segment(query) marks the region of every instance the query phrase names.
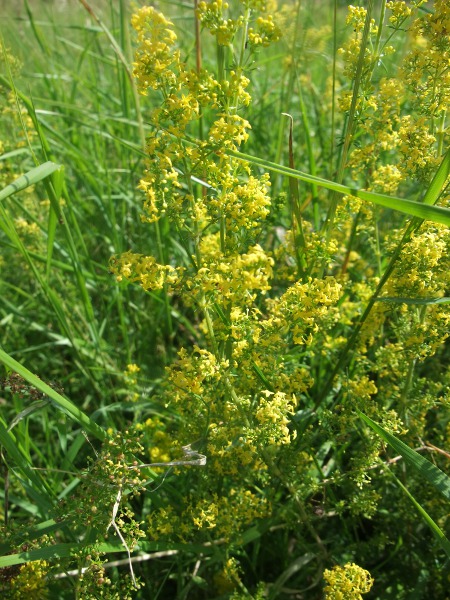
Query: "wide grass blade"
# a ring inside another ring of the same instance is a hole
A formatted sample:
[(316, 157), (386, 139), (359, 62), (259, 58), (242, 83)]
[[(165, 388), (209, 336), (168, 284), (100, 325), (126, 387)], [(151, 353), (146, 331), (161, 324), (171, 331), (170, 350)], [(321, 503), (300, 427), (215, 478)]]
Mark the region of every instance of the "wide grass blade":
[(61, 168), (61, 166), (51, 161), (48, 161), (32, 169), (20, 177), (0, 191), (0, 201), (2, 201), (19, 191), (21, 191), (41, 181), (49, 176), (53, 173)]
[[(82, 550), (85, 546), (79, 543), (62, 543), (14, 554), (10, 554), (0, 557), (0, 568), (40, 560), (48, 560), (60, 558), (67, 558), (74, 556), (74, 552)], [(173, 550), (201, 553), (204, 555), (209, 555), (214, 553), (214, 547), (201, 544), (191, 544), (173, 543), (169, 544), (158, 542), (140, 542), (138, 546), (135, 550), (139, 550), (147, 552)], [(124, 553), (124, 546), (119, 542), (104, 542), (96, 545), (96, 551), (102, 554)]]
[(450, 158), (449, 152), (445, 156), (435, 177), (429, 189), (425, 195), (426, 203), (422, 203), (411, 200), (386, 195), (351, 187), (283, 166), (264, 159), (236, 151), (227, 150), (227, 155), (231, 156), (280, 174), (303, 181), (343, 194), (357, 197), (377, 205), (401, 212), (408, 215), (450, 226), (450, 210), (446, 208), (430, 205), (428, 201), (435, 200), (441, 188), (439, 185), (449, 168)]
[(387, 302), (399, 304), (416, 305), (427, 305), (446, 304), (450, 303), (450, 297), (434, 298), (419, 298), (397, 297), (389, 297), (385, 297), (377, 298), (376, 302)]

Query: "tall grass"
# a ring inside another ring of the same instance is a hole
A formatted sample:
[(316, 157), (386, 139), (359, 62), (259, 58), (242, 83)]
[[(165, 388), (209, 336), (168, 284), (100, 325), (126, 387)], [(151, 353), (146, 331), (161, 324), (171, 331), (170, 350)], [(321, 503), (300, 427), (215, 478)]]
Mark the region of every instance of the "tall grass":
[[(448, 262), (450, 213), (447, 188), (450, 164), (442, 74), (414, 97), (403, 72), (409, 53), (422, 43), (431, 58), (435, 46), (412, 34), (414, 19), (445, 18), (445, 4), (417, 2), (410, 16), (402, 5), (369, 2), (345, 24), (347, 10), (341, 3), (285, 2), (274, 16), (281, 38), (254, 52), (239, 27), (258, 27), (246, 11), (233, 40), (235, 54), (220, 43), (205, 15), (201, 35), (193, 3), (161, 2), (159, 6), (176, 30), (182, 60), (197, 73), (201, 66), (230, 84), (234, 68), (249, 76), (252, 103), (213, 104), (205, 95), (200, 115), (182, 127), (167, 107), (167, 97), (189, 97), (187, 84), (175, 93), (170, 69), (182, 80), (185, 66), (168, 62), (154, 90), (132, 75), (136, 44), (127, 0), (72, 4), (62, 14), (52, 3), (27, 1), (19, 12), (2, 12), (0, 147), (0, 361), (3, 365), (0, 415), (3, 491), (0, 585), (5, 597), (19, 598), (28, 593), (58, 598), (336, 598), (346, 590), (347, 598), (444, 598), (450, 549), (447, 518), (450, 483), (444, 472), (448, 458)], [(230, 168), (237, 176), (226, 193), (239, 194), (249, 175), (242, 166), (250, 169), (256, 183), (247, 206), (264, 191), (271, 211), (260, 210), (252, 224), (216, 205), (222, 176)], [(147, 218), (138, 182), (147, 177), (161, 200), (166, 182), (157, 179), (170, 158), (182, 185)], [(219, 118), (238, 114), (253, 127), (244, 146), (231, 134), (210, 135)], [(450, 53), (448, 33), (440, 30), (439, 54)], [(236, 19), (245, 3), (230, 2), (228, 17)], [(167, 132), (167, 154), (157, 146)], [(162, 106), (168, 111), (165, 118), (153, 112)], [(394, 89), (386, 87), (383, 78), (392, 78)]]

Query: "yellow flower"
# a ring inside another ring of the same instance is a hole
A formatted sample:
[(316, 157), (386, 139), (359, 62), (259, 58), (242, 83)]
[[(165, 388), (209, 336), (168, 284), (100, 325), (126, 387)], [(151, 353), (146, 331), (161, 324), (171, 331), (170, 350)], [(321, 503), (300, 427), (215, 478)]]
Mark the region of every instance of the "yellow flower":
[(12, 598), (16, 600), (22, 600), (27, 597), (34, 600), (43, 600), (48, 597), (47, 580), (46, 576), (49, 569), (49, 563), (45, 561), (41, 560), (26, 563), (20, 567), (19, 573), (11, 582), (11, 586)]
[(150, 6), (144, 6), (132, 15), (131, 23), (138, 35), (139, 46), (135, 58), (133, 74), (137, 81), (140, 93), (147, 94), (148, 88), (158, 89), (167, 83), (170, 67), (178, 68), (179, 60), (179, 51), (174, 51), (173, 47), (177, 38), (172, 28), (173, 24), (160, 13)]
[(335, 566), (331, 570), (325, 569), (323, 576), (328, 585), (324, 588), (326, 600), (363, 600), (361, 595), (369, 592), (373, 584), (373, 579), (368, 571), (360, 567), (354, 563), (346, 563), (343, 567), (339, 566)]

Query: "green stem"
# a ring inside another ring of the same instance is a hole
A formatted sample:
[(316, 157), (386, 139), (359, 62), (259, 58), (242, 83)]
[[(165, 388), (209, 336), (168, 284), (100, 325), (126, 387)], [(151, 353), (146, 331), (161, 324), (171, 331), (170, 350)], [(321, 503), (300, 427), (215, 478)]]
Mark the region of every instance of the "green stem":
[(437, 143), (437, 147), (436, 156), (439, 157), (443, 154), (444, 150), (445, 130), (445, 126), (446, 112), (443, 112), (439, 120), (439, 125), (436, 130)]
[(418, 222), (415, 218), (409, 225), (395, 251), (378, 285), (365, 310), (354, 329), (336, 364), (316, 401), (314, 408), (315, 412), (327, 397), (331, 390), (335, 379), (338, 374), (349, 362), (359, 334), (382, 290), (392, 273), (403, 247), (409, 240), (413, 232), (418, 226)]
[[(408, 370), (404, 385), (402, 391), (400, 401), (400, 405), (402, 409), (403, 413), (403, 418), (405, 421), (406, 425), (408, 425), (407, 404), (408, 396), (413, 384), (414, 374), (417, 363), (417, 358), (415, 357), (409, 361)], [(420, 308), (419, 319), (419, 323), (422, 325), (425, 319), (427, 306), (425, 305)]]
[(378, 25), (377, 35), (374, 50), (374, 56), (377, 61), (379, 57), (380, 44), (382, 32), (384, 28), (384, 23), (386, 8), (386, 0), (382, 0)]
[(244, 59), (248, 32), (249, 22), (251, 14), (251, 9), (247, 7), (244, 17), (244, 23), (240, 42), (239, 57), (237, 64), (239, 70), (241, 69), (244, 63)]
[[(173, 324), (172, 319), (171, 308), (168, 293), (167, 285), (168, 284), (164, 283), (163, 290), (164, 301), (164, 305), (166, 320), (166, 328), (169, 339), (171, 342), (173, 335)], [(155, 229), (157, 244), (159, 259), (160, 264), (166, 264), (164, 247), (161, 234), (160, 222), (156, 220), (155, 225)]]
[(261, 454), (265, 462), (271, 471), (273, 475), (279, 479), (283, 485), (289, 492), (295, 502), (302, 521), (317, 544), (320, 550), (320, 554), (324, 559), (328, 554), (324, 544), (319, 535), (312, 525), (309, 517), (303, 503), (300, 500), (298, 496), (298, 490), (288, 482), (285, 476), (278, 467), (266, 449), (262, 449)]
[[(337, 184), (342, 182), (346, 166), (351, 143), (353, 141), (355, 128), (357, 122), (356, 118), (357, 114), (357, 103), (359, 96), (359, 91), (364, 79), (365, 52), (368, 42), (370, 31), (372, 9), (373, 7), (373, 0), (368, 0), (366, 19), (360, 46), (360, 50), (353, 86), (353, 91), (351, 104), (346, 122), (344, 141), (340, 154), (336, 180)], [(331, 196), (331, 202), (323, 228), (328, 242), (334, 225), (334, 221), (338, 202), (338, 195), (334, 191)]]

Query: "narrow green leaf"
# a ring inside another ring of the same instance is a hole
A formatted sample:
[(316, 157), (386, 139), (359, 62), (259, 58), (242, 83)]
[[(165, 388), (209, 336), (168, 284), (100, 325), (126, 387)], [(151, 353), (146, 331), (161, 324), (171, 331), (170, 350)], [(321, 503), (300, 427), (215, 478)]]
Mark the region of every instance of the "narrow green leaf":
[(431, 205), (436, 203), (445, 184), (450, 174), (450, 148), (446, 153), (423, 199), (423, 204), (431, 204)]
[(440, 528), (422, 506), (421, 506), (407, 489), (395, 475), (391, 473), (397, 483), (403, 490), (412, 502), (424, 520), (430, 528), (435, 536), (441, 544), (448, 557), (450, 558), (450, 543), (448, 539)]
[(23, 378), (49, 397), (57, 407), (67, 414), (71, 418), (78, 423), (87, 431), (101, 440), (106, 439), (106, 431), (91, 419), (73, 403), (61, 395), (10, 356), (4, 350), (0, 348), (0, 361), (13, 371), (22, 376)]
[(310, 562), (316, 558), (316, 555), (310, 552), (306, 552), (292, 561), (271, 586), (269, 599), (273, 599), (279, 597), (283, 594), (283, 590), (286, 586), (287, 581), (302, 569)]
[(0, 161), (8, 160), (24, 154), (30, 154), (29, 149), (26, 147), (23, 147), (16, 149), (6, 153), (0, 155)]
[[(0, 568), (40, 560), (47, 560), (72, 557), (75, 551), (79, 551), (83, 549), (83, 544), (77, 543), (62, 543), (14, 554), (10, 554), (0, 557)], [(206, 555), (211, 554), (215, 551), (214, 547), (208, 546), (201, 544), (188, 544), (172, 543), (168, 544), (157, 542), (140, 542), (134, 551), (142, 551), (149, 552), (156, 551), (177, 550), (187, 552), (194, 552)], [(125, 550), (124, 546), (119, 542), (111, 543), (106, 542), (95, 545), (96, 550), (101, 554), (123, 553)]]
[(16, 554), (9, 554), (0, 558), (0, 568), (16, 565), (38, 560), (45, 560), (70, 557), (73, 551), (77, 550), (80, 545), (76, 543), (64, 543), (50, 546), (49, 546)]
[[(36, 526), (32, 528), (27, 530), (27, 537), (28, 541), (32, 541), (41, 537), (44, 535), (52, 533), (61, 529), (64, 525), (64, 521), (59, 522), (55, 522), (53, 519), (49, 519), (36, 525)], [(0, 556), (2, 555), (7, 554), (13, 550), (13, 548), (10, 543), (0, 543)], [(0, 557), (0, 564), (2, 559), (1, 557)]]
[(50, 50), (45, 37), (39, 27), (35, 21), (34, 17), (29, 5), (28, 0), (24, 2), (30, 25), (35, 37), (35, 38), (45, 55), (50, 56)]
[(29, 458), (23, 450), (18, 444), (16, 438), (13, 433), (7, 430), (6, 424), (0, 417), (0, 444), (13, 462), (16, 469), (21, 473), (23, 477), (31, 483), (33, 487), (33, 496), (43, 515), (47, 514), (52, 509), (53, 504), (50, 492), (46, 487), (43, 479), (33, 469), (29, 462)]
[(419, 298), (397, 297), (383, 297), (375, 299), (378, 302), (388, 302), (400, 304), (417, 305), (424, 305), (445, 304), (450, 303), (450, 297), (434, 298)]
[(259, 367), (253, 360), (252, 362), (252, 368), (255, 373), (268, 391), (274, 391), (272, 385)]
[(51, 205), (50, 204), (48, 217), (47, 236), (47, 251), (46, 270), (46, 274), (47, 282), (50, 282), (50, 277), (52, 269), (52, 263), (54, 243), (56, 234), (57, 222), (58, 222), (56, 214)]
[(405, 461), (411, 466), (442, 494), (448, 500), (450, 500), (450, 478), (443, 472), (420, 454), (412, 449), (396, 437), (385, 430), (385, 429), (361, 412), (357, 411), (361, 419), (368, 425), (384, 440), (397, 452), (402, 455)]
[(61, 168), (61, 166), (51, 161), (48, 161), (43, 164), (36, 167), (20, 177), (0, 191), (0, 201), (4, 200), (13, 194), (29, 187), (39, 182)]
[(236, 151), (227, 150), (226, 154), (250, 163), (263, 167), (268, 170), (335, 191), (344, 195), (351, 195), (384, 207), (392, 209), (413, 216), (450, 226), (450, 209), (445, 208), (428, 204), (428, 200), (435, 198), (441, 176), (447, 170), (447, 154), (439, 170), (441, 172), (437, 180), (433, 180), (434, 186), (432, 192), (426, 194), (427, 203), (422, 203), (414, 201), (358, 189), (334, 182), (277, 164), (267, 160)]

